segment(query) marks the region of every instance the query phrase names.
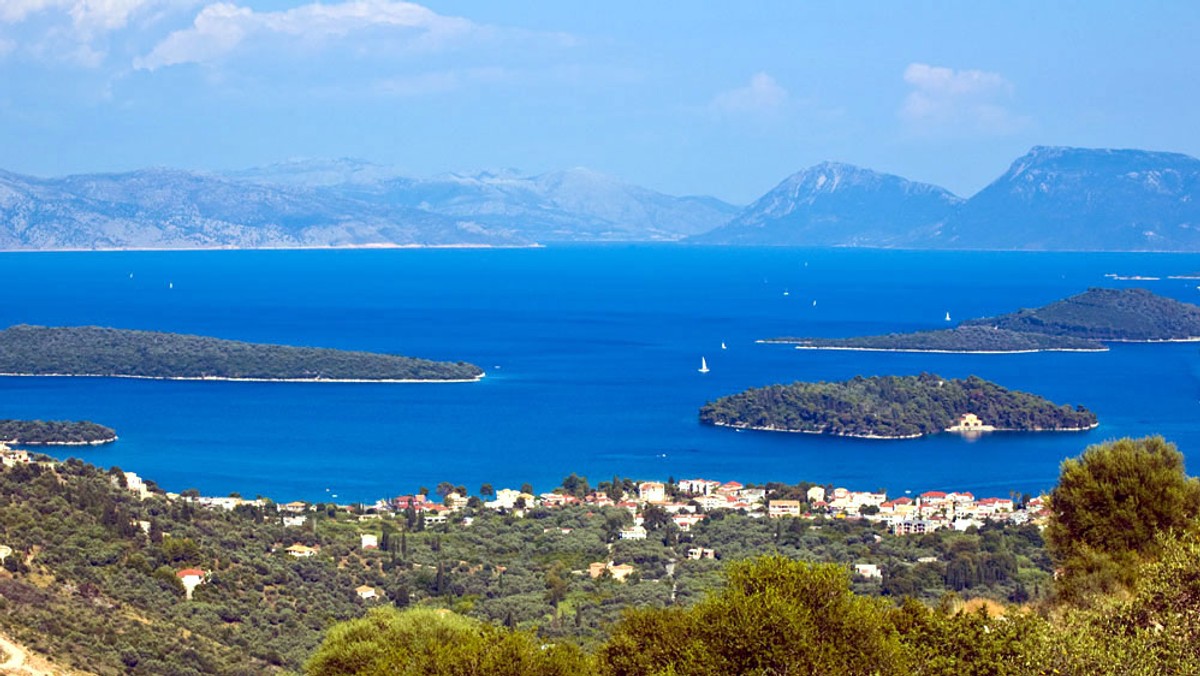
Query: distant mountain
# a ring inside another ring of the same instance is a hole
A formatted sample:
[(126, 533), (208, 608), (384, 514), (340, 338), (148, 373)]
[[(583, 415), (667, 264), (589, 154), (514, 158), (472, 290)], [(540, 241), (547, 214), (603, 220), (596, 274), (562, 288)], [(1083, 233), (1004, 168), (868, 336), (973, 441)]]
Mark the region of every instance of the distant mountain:
[(693, 242), (715, 244), (828, 246), (913, 246), (930, 238), (960, 206), (964, 200), (941, 188), (841, 163), (825, 162), (792, 175), (720, 228), (693, 238)]
[(386, 202), (460, 218), (468, 217), (482, 224), (516, 230), (538, 241), (673, 240), (710, 230), (725, 222), (738, 211), (737, 207), (709, 197), (674, 197), (626, 183), (583, 167), (533, 176), (521, 176), (514, 172), (453, 174), (427, 179), (393, 179), (362, 190), (376, 192), (376, 197)]
[(697, 243), (767, 245), (896, 247), (966, 249), (1200, 251), (1200, 160), (1181, 154), (1147, 151), (1036, 147), (1011, 165), (1004, 175), (966, 201), (938, 187), (842, 164), (823, 163), (791, 176), (720, 228), (690, 239)]
[(672, 240), (714, 228), (737, 212), (736, 207), (709, 197), (674, 197), (635, 186), (589, 170), (577, 169), (527, 177), (511, 173), (442, 176), (429, 179), (407, 178), (392, 168), (349, 159), (322, 161), (295, 161), (221, 175), (159, 168), (120, 174), (94, 174), (44, 180), (0, 171), (0, 249), (202, 248), (228, 247), (418, 245), (524, 245), (548, 241)]
[(937, 246), (964, 248), (1199, 251), (1200, 247), (1200, 160), (1183, 154), (1129, 150), (1036, 147), (1013, 163), (1005, 174), (971, 198), (941, 232)]
[(257, 184), (187, 171), (155, 169), (122, 174), (77, 175), (58, 179), (40, 179), (0, 172), (0, 249), (232, 248), (414, 244), (525, 244), (531, 242), (514, 232), (414, 209), (384, 206), (315, 189)]

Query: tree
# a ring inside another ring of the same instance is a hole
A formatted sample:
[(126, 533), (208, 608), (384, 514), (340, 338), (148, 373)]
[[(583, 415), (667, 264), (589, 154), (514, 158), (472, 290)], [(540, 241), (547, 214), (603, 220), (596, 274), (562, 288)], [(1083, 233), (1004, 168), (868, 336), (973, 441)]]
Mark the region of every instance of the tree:
[(451, 482), (444, 481), (437, 484), (436, 491), (439, 496), (443, 498), (453, 492), (455, 487)]
[(723, 674), (852, 674), (899, 673), (903, 656), (894, 633), (886, 625), (886, 603), (852, 594), (848, 572), (841, 566), (800, 562), (776, 556), (737, 562), (729, 567), (727, 587), (691, 609), (671, 608), (630, 611), (618, 625), (598, 656), (604, 671), (615, 676), (642, 674), (689, 674), (705, 676)]
[(534, 489), (532, 485), (529, 483), (523, 483), (520, 488), (520, 493), (533, 494)]
[(495, 495), (495, 491), (493, 485), (490, 483), (483, 483), (479, 490), (480, 495), (486, 497), (490, 497)]
[(1064, 460), (1058, 484), (1049, 495), (1050, 518), (1046, 533), (1050, 553), (1061, 569), (1058, 591), (1064, 599), (1080, 602), (1097, 593), (1107, 593), (1120, 586), (1128, 587), (1134, 583), (1138, 562), (1154, 555), (1158, 535), (1193, 527), (1200, 512), (1200, 482), (1185, 475), (1182, 453), (1161, 437), (1156, 436), (1135, 440), (1127, 438), (1088, 447), (1080, 458)]
[(372, 609), (365, 617), (334, 626), (305, 668), (307, 673), (325, 676), (384, 676), (448, 676), (462, 674), (488, 674), (494, 676), (586, 676), (596, 673), (590, 661), (576, 646), (568, 644), (546, 644), (531, 632), (515, 631), (494, 627), (462, 616), (423, 608), (413, 608), (402, 611), (387, 607)]

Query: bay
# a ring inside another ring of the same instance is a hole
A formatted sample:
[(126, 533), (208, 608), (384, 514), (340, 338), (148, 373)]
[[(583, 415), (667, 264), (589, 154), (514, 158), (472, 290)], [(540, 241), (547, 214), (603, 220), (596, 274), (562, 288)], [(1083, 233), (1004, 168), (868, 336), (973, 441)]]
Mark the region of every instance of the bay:
[[(1195, 344), (1117, 345), (1107, 353), (960, 355), (803, 351), (754, 341), (776, 335), (842, 336), (946, 327), (945, 313), (957, 320), (1037, 306), (1093, 286), (1140, 286), (1184, 301), (1200, 302), (1196, 281), (1166, 278), (1200, 271), (1198, 255), (966, 252), (612, 245), (498, 249), (0, 253), (0, 324), (97, 325), (191, 333), (243, 340), (378, 351), (478, 363), (489, 375), (475, 384), (337, 384), (174, 382), (95, 378), (0, 378), (0, 417), (92, 420), (115, 427), (122, 438), (112, 445), (51, 452), (137, 472), (168, 490), (312, 500), (371, 501), (447, 480), (476, 491), (482, 482), (547, 490), (573, 471), (595, 482), (613, 477), (810, 481), (892, 492), (964, 489), (981, 494), (1036, 493), (1054, 485), (1060, 461), (1103, 439), (1161, 433), (1194, 458), (1200, 439), (1200, 350)], [(708, 399), (770, 383), (924, 372), (959, 378), (973, 374), (1062, 403), (1083, 403), (1098, 413), (1102, 426), (1087, 433), (995, 434), (971, 441), (948, 435), (905, 441), (860, 440), (715, 429), (699, 425), (696, 411)], [(1156, 281), (1113, 281), (1105, 273), (1162, 277)], [(697, 372), (703, 356), (712, 371)]]

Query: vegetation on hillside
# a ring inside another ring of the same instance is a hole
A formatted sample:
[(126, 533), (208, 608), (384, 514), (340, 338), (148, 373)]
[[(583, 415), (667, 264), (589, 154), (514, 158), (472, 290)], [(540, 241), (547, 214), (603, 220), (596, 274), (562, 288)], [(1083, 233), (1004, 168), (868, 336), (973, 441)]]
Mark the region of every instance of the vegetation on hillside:
[(0, 420), (0, 442), (17, 445), (65, 445), (103, 443), (112, 441), (117, 438), (113, 429), (88, 421), (69, 421), (13, 420)]
[(1087, 291), (1036, 309), (1024, 309), (1004, 315), (966, 320), (954, 329), (845, 338), (785, 337), (765, 340), (774, 343), (797, 343), (800, 347), (921, 351), (981, 352), (1088, 350), (1105, 350), (1104, 341), (1153, 341), (1182, 340), (1200, 337), (1200, 307), (1157, 295), (1143, 289), (1116, 289), (1092, 288)]
[(969, 320), (962, 324), (1000, 328), (1019, 332), (1071, 337), (1097, 341), (1149, 341), (1178, 340), (1200, 337), (1200, 307), (1161, 296), (1144, 289), (1122, 289), (1091, 288), (1085, 292), (1035, 309), (1023, 309), (1013, 313), (987, 318)]
[(963, 414), (973, 413), (986, 425), (1005, 430), (1065, 430), (1090, 428), (1097, 422), (1094, 414), (1082, 407), (1059, 406), (1032, 394), (1007, 389), (974, 376), (963, 379), (945, 379), (928, 373), (917, 376), (893, 376), (859, 377), (840, 383), (822, 382), (810, 383), (800, 382), (752, 389), (708, 403), (699, 411), (702, 423), (751, 429), (821, 433), (835, 435), (900, 438), (938, 433), (953, 425)]
[[(760, 675), (797, 673), (907, 675), (1062, 675), (1200, 673), (1200, 525), (1190, 507), (1195, 480), (1186, 477), (1161, 439), (1118, 441), (1089, 449), (1084, 459), (1065, 463), (1057, 498), (1096, 509), (1113, 508), (1112, 516), (1101, 513), (1082, 532), (1086, 547), (1105, 556), (1127, 552), (1133, 583), (1120, 594), (1094, 595), (1086, 605), (1064, 598), (1034, 606), (964, 603), (950, 593), (931, 606), (909, 599), (896, 603), (855, 594), (847, 568), (832, 564), (812, 564), (779, 554), (735, 562), (723, 570), (723, 583), (692, 605), (628, 609), (598, 648), (582, 653), (565, 640), (545, 636), (540, 646), (526, 631), (484, 627), (450, 616), (386, 612), (333, 629), (307, 667), (310, 674), (397, 673), (481, 673), (479, 665), (494, 664), (498, 646), (504, 646), (514, 664), (529, 664), (531, 674), (572, 673), (599, 676), (713, 676), (736, 673)], [(428, 646), (435, 636), (452, 636), (451, 630), (471, 632), (465, 639), (440, 646), (436, 655)], [(1181, 512), (1164, 521), (1158, 506), (1143, 499), (1165, 496)], [(1050, 525), (1067, 538), (1073, 518), (1055, 510)], [(1087, 491), (1059, 490), (1078, 484), (1080, 471), (1089, 476)], [(1122, 465), (1134, 480), (1106, 472)], [(443, 664), (463, 665), (459, 671), (444, 670)], [(1132, 482), (1149, 484), (1129, 492)], [(1132, 522), (1136, 535), (1123, 534)]]
[(463, 362), (439, 362), (392, 355), (329, 349), (248, 343), (200, 336), (95, 327), (46, 327), (19, 325), (0, 331), (0, 373), (28, 375), (78, 375), (131, 376), (153, 378), (205, 378), (335, 380), (464, 380), (479, 378), (484, 373), (476, 366)]

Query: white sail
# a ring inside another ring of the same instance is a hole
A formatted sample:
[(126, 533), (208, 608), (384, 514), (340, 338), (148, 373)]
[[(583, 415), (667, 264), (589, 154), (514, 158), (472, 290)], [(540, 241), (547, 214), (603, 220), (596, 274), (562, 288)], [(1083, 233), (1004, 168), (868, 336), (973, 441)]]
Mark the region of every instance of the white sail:
[(702, 373), (709, 373), (709, 368), (707, 367), (706, 360), (703, 356), (701, 362), (701, 367), (697, 370)]
[[(721, 345), (721, 349), (723, 350), (727, 349), (726, 343), (722, 341)], [(702, 359), (703, 361), (703, 358)]]
[(949, 312), (946, 312), (945, 319), (947, 322), (951, 321), (951, 316)]

